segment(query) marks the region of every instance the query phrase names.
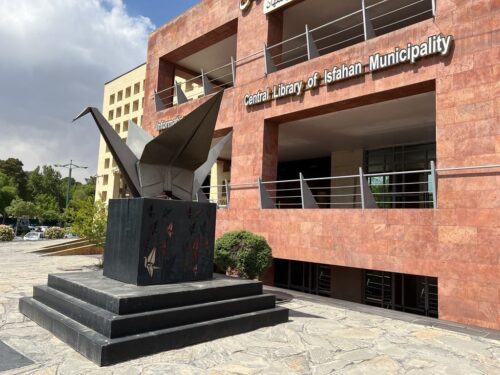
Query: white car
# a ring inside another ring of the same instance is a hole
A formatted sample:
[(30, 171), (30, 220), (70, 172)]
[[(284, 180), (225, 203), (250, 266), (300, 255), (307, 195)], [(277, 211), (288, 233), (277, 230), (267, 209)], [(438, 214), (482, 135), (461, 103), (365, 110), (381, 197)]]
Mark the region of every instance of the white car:
[(30, 232), (28, 232), (23, 238), (23, 240), (32, 241), (36, 241), (41, 239), (42, 237), (43, 232), (32, 231)]

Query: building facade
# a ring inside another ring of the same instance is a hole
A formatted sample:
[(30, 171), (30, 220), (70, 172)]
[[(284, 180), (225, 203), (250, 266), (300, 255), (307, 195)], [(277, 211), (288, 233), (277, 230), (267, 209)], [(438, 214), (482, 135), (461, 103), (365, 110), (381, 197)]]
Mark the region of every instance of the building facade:
[[(121, 138), (126, 142), (130, 120), (141, 127), (143, 119), (144, 89), (146, 67), (146, 63), (141, 65), (109, 81), (104, 85), (103, 106), (103, 114), (114, 128)], [(100, 137), (95, 200), (107, 203), (109, 199), (123, 197), (127, 196), (127, 190), (116, 163), (102, 136)]]
[[(380, 0), (348, 1), (314, 0), (250, 1), (205, 0), (149, 35), (142, 128), (157, 136), (162, 124), (169, 124), (193, 110), (214, 92), (225, 88), (213, 143), (232, 130), (232, 144), (226, 147), (207, 182), (206, 197), (218, 201), (217, 234), (243, 228), (265, 236), (273, 250), (274, 264), (264, 281), (282, 287), (489, 328), (500, 328), (499, 249), (500, 124), (499, 119), (500, 36), (499, 29), (500, 2), (493, 0)], [(184, 82), (176, 80), (182, 73), (191, 75)], [(194, 83), (202, 93), (189, 94)]]

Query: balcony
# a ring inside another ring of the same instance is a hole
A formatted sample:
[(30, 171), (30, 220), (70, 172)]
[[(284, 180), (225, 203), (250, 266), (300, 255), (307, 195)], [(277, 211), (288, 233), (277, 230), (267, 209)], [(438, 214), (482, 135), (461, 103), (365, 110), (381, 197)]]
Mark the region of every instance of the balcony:
[(316, 0), (313, 8), (310, 2), (304, 1), (283, 11), (283, 40), (276, 44), (268, 46), (238, 60), (234, 58), (236, 54), (236, 35), (232, 36), (176, 62), (176, 83), (153, 94), (157, 111), (203, 97), (234, 85), (238, 67), (251, 60), (263, 57), (263, 75), (271, 73), (327, 54), (433, 17), (435, 13), (435, 0), (370, 0), (346, 1)]

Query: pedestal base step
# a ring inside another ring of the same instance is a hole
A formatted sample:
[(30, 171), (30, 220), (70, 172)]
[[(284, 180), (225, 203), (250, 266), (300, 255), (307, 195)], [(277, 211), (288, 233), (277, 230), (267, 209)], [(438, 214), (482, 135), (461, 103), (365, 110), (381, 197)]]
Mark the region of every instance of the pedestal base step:
[[(89, 285), (83, 286), (81, 280), (91, 280), (94, 272), (49, 276), (49, 286), (34, 286), (33, 298), (23, 297), (19, 303), (19, 311), (86, 357), (101, 366), (108, 365), (147, 355), (245, 332), (288, 321), (288, 310), (275, 305), (275, 296), (262, 293), (262, 286), (260, 282), (219, 277), (209, 282), (197, 282), (156, 286), (139, 287), (100, 277), (101, 289)], [(88, 301), (98, 301), (106, 307), (105, 301), (110, 302), (107, 309)], [(125, 314), (112, 311), (121, 309), (134, 312)], [(154, 302), (153, 296), (163, 299), (161, 303)], [(178, 296), (187, 305), (179, 305)], [(71, 293), (64, 292), (73, 284)], [(168, 306), (165, 308), (151, 309), (156, 306)], [(75, 283), (75, 278), (81, 282)], [(205, 290), (207, 294), (199, 293)]]

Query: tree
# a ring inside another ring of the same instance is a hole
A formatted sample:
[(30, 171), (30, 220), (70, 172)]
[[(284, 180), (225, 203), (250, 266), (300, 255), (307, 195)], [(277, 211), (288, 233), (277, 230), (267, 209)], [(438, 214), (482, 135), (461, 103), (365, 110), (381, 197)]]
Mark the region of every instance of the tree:
[(72, 197), (72, 200), (84, 200), (89, 197), (94, 198), (95, 194), (96, 179), (95, 176), (86, 179), (86, 183), (84, 184), (77, 182), (73, 185), (71, 197)]
[(21, 217), (25, 216), (29, 217), (33, 217), (37, 216), (37, 211), (36, 207), (34, 203), (25, 201), (19, 198), (15, 198), (11, 203), (6, 209), (6, 212), (11, 215), (17, 217)]
[(2, 222), (5, 223), (6, 213), (6, 209), (11, 203), (17, 195), (17, 191), (16, 187), (12, 185), (12, 180), (8, 178), (4, 173), (0, 173), (0, 214), (2, 214)]
[(17, 190), (17, 193), (21, 199), (28, 199), (27, 189), (28, 179), (27, 173), (23, 169), (23, 163), (19, 159), (13, 158), (9, 158), (5, 160), (0, 160), (0, 173), (2, 173), (6, 176), (12, 179), (13, 183)]
[(42, 222), (47, 221), (57, 221), (61, 220), (62, 215), (58, 203), (54, 197), (50, 195), (44, 194), (39, 194), (34, 198), (34, 203), (36, 207), (36, 215)]
[(39, 167), (29, 173), (28, 183), (28, 187), (31, 199), (34, 199), (37, 195), (44, 194), (55, 197), (61, 211), (65, 206), (65, 187), (64, 182), (61, 178), (61, 174), (52, 167), (46, 165), (41, 168)]
[(105, 239), (107, 223), (107, 215), (104, 203), (99, 201), (94, 203), (93, 197), (89, 197), (84, 200), (73, 201), (67, 212), (67, 217), (72, 223), (71, 228), (74, 233), (89, 240), (93, 244), (98, 245), (102, 245)]

